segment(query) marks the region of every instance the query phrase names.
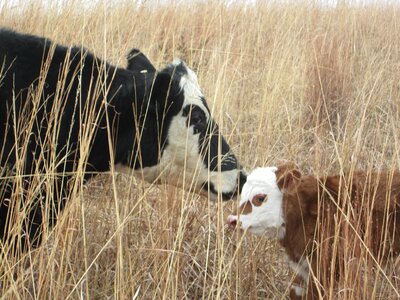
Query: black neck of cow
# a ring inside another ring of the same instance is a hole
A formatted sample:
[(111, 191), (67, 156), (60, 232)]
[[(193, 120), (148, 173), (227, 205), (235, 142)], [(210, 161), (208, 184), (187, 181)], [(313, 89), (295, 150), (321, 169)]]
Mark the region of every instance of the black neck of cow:
[[(167, 134), (169, 125), (172, 117), (178, 113), (181, 107), (178, 101), (171, 101), (167, 100), (180, 92), (171, 88), (167, 92), (163, 87), (157, 86), (156, 73), (148, 73), (140, 74), (127, 71), (121, 79), (121, 89), (118, 94), (119, 96), (115, 104), (114, 118), (116, 122), (117, 132), (115, 144), (115, 164), (121, 164), (136, 169), (148, 167), (157, 165), (162, 152), (167, 143)], [(118, 86), (118, 81), (113, 83)], [(174, 86), (172, 81), (170, 87)]]

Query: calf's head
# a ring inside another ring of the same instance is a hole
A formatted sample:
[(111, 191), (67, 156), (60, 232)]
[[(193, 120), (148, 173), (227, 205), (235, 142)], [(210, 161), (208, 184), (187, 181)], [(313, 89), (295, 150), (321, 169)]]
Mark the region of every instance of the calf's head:
[(286, 201), (290, 198), (296, 199), (298, 195), (298, 190), (301, 180), (301, 175), (299, 171), (290, 166), (283, 166), (278, 168), (274, 167), (257, 168), (248, 175), (247, 181), (244, 186), (241, 197), (240, 206), (235, 214), (228, 216), (228, 225), (233, 228), (237, 226), (244, 230), (256, 235), (267, 235), (274, 238), (282, 239), (285, 234), (285, 220), (286, 216), (285, 213), (287, 206), (291, 203), (298, 203), (298, 201)]
[(216, 199), (218, 194), (222, 195), (222, 199), (226, 200), (239, 193), (246, 179), (246, 175), (238, 163), (236, 158), (226, 141), (219, 131), (218, 126), (213, 119), (203, 93), (199, 86), (196, 74), (181, 60), (177, 59), (160, 71), (157, 71), (147, 58), (137, 50), (133, 50), (128, 61), (128, 69), (136, 74), (136, 79), (141, 77), (148, 95), (148, 102), (140, 110), (147, 112), (141, 123), (143, 130), (140, 140), (141, 159), (139, 165), (136, 161), (132, 167), (138, 170), (139, 175), (149, 181), (165, 181), (177, 185), (184, 185), (186, 189), (194, 190), (208, 194), (212, 199)]

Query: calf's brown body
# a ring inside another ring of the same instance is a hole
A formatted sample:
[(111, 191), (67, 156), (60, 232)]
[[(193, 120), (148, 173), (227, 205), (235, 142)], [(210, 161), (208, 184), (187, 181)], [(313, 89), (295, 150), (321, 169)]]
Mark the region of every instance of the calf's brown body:
[(285, 224), (285, 236), (279, 241), (285, 249), (297, 276), (293, 283), (291, 294), (291, 299), (314, 299), (325, 295), (329, 285), (333, 283), (349, 262), (342, 261), (351, 257), (356, 257), (362, 253), (373, 262), (379, 262), (390, 256), (397, 256), (400, 251), (400, 172), (384, 172), (376, 173), (358, 172), (341, 176), (330, 176), (318, 178), (311, 176), (303, 176), (295, 169), (285, 166), (281, 166), (276, 173), (278, 185), (283, 194), (282, 205)]
[[(399, 263), (400, 243), (400, 173), (395, 171), (375, 172), (353, 172), (341, 175), (319, 177), (302, 175), (297, 169), (289, 165), (277, 167), (258, 168), (249, 174), (247, 182), (243, 188), (240, 208), (235, 214), (228, 217), (228, 225), (233, 228), (239, 225), (241, 229), (257, 235), (266, 235), (277, 239), (285, 249), (291, 266), (296, 275), (291, 286), (290, 293), (291, 299), (315, 299), (321, 297), (333, 299), (340, 298), (351, 299), (358, 298), (360, 294), (376, 293), (377, 286), (376, 275), (382, 274), (387, 263), (394, 261)], [(399, 277), (396, 265), (393, 274), (385, 273), (384, 278), (386, 284)], [(396, 288), (392, 283), (391, 288)]]

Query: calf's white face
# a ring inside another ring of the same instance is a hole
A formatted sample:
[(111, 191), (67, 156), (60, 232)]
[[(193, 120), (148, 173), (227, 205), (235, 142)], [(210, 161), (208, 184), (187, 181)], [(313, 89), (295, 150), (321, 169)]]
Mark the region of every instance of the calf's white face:
[(283, 195), (277, 184), (277, 178), (275, 173), (278, 169), (275, 167), (268, 167), (264, 168), (257, 168), (248, 175), (247, 180), (243, 188), (241, 197), (240, 206), (236, 215), (230, 215), (228, 218), (228, 224), (232, 227), (238, 226), (241, 230), (246, 230), (255, 235), (267, 235), (274, 238), (283, 239), (285, 232), (285, 224), (282, 203)]

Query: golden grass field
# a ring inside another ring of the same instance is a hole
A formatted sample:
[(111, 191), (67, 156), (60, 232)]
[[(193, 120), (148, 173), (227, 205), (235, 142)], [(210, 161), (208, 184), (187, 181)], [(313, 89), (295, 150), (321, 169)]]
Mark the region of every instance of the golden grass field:
[[(176, 57), (181, 57), (196, 71), (210, 107), (224, 134), (244, 167), (249, 171), (257, 166), (275, 165), (283, 161), (293, 161), (306, 173), (324, 174), (356, 169), (369, 170), (400, 169), (400, 6), (386, 4), (365, 6), (341, 5), (333, 9), (304, 2), (282, 4), (260, 1), (253, 5), (237, 2), (226, 4), (221, 1), (171, 1), (157, 6), (155, 1), (101, 1), (89, 7), (78, 0), (52, 1), (26, 1), (0, 2), (0, 26), (45, 36), (65, 45), (83, 45), (98, 56), (125, 67), (127, 53), (133, 47), (141, 49), (157, 67), (161, 67)], [(2, 247), (0, 265), (0, 296), (5, 299), (281, 299), (287, 297), (292, 276), (283, 251), (275, 241), (230, 231), (225, 224), (226, 217), (236, 206), (235, 202), (218, 203), (171, 186), (146, 183), (125, 174), (101, 174), (86, 185), (78, 185), (54, 230), (47, 232), (42, 246), (17, 259)], [(389, 264), (372, 262), (364, 256), (342, 275), (340, 288), (327, 291), (330, 299), (400, 299), (400, 259)]]

